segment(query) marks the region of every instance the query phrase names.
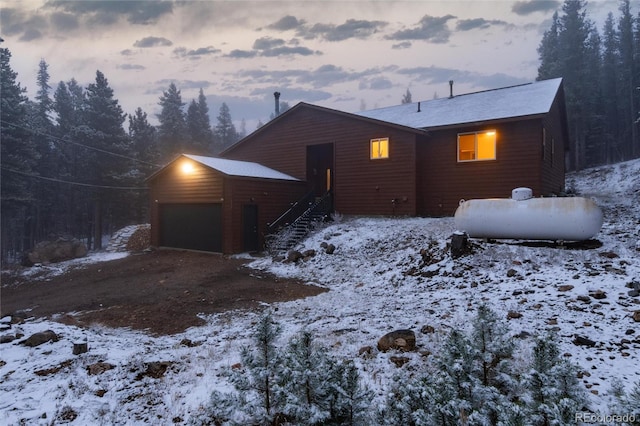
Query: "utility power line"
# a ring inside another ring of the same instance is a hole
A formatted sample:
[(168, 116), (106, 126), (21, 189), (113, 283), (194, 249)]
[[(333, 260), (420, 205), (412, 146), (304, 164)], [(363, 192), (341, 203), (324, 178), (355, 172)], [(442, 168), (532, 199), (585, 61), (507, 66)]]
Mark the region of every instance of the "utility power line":
[(89, 184), (80, 182), (68, 181), (60, 179), (31, 174), (19, 171), (5, 166), (0, 167), (3, 170), (13, 173), (31, 178), (54, 182), (66, 184), (86, 187), (106, 189), (123, 190), (138, 190), (136, 191), (149, 190), (145, 187), (123, 187), (117, 186), (101, 185)]

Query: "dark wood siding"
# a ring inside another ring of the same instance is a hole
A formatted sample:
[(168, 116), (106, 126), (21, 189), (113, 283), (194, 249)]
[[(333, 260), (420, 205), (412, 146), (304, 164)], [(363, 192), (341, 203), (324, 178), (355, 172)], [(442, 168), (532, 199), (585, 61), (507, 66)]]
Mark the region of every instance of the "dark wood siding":
[[(420, 208), (419, 214), (431, 216), (453, 215), (461, 199), (503, 197), (510, 197), (512, 188), (525, 186), (533, 189), (535, 195), (542, 195), (540, 158), (542, 154), (542, 123), (540, 118), (530, 120), (485, 124), (431, 132), (426, 141), (420, 143), (417, 150)], [(488, 130), (495, 129), (497, 134), (496, 145), (496, 160), (457, 163), (457, 137), (459, 133)]]
[[(255, 133), (224, 154), (226, 158), (258, 162), (302, 180), (307, 178), (307, 146), (333, 143), (334, 161), (333, 179), (334, 207), (340, 213), (352, 215), (416, 215), (415, 162), (415, 144), (416, 132), (406, 131), (394, 126), (389, 126), (312, 108), (300, 107), (270, 124), (268, 128)], [(388, 137), (390, 142), (390, 158), (382, 160), (370, 160), (370, 139)]]
[(566, 116), (563, 108), (562, 93), (559, 93), (553, 104), (549, 114), (544, 118), (543, 123), (545, 131), (545, 142), (543, 146), (544, 150), (541, 161), (542, 174), (541, 191), (541, 195), (556, 195), (565, 191), (565, 147), (568, 146), (566, 126)]
[(268, 224), (274, 221), (295, 202), (302, 198), (306, 190), (305, 182), (296, 181), (286, 181), (262, 179), (236, 178), (229, 177), (226, 182), (225, 189), (225, 204), (226, 214), (225, 228), (228, 232), (225, 239), (225, 253), (236, 253), (244, 251), (242, 213), (244, 205), (251, 204), (256, 205), (258, 210), (258, 223), (259, 245), (264, 246), (264, 236)]
[(181, 169), (181, 161), (179, 160), (168, 166), (150, 180), (150, 205), (151, 233), (151, 245), (159, 246), (161, 229), (160, 216), (160, 205), (164, 204), (195, 203), (222, 203), (224, 181), (223, 174), (194, 162), (194, 170), (190, 173), (184, 173)]

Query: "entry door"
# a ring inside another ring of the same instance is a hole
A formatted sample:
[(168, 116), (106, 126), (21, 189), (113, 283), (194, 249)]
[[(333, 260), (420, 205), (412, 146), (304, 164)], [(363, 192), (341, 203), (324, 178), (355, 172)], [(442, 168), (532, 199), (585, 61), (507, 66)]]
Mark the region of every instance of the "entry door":
[(243, 250), (249, 252), (259, 251), (260, 247), (259, 246), (258, 219), (258, 206), (255, 204), (247, 204), (243, 206), (242, 214), (243, 226)]
[(316, 196), (320, 196), (333, 189), (333, 170), (334, 166), (333, 161), (334, 157), (333, 148), (333, 144), (323, 144), (307, 146), (307, 181), (310, 186), (309, 190), (313, 190)]

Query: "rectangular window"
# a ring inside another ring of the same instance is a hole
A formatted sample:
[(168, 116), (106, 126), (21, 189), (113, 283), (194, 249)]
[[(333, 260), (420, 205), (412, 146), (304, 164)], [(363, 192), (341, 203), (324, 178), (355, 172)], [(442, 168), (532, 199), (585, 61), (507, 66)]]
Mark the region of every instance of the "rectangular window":
[(376, 139), (371, 139), (370, 144), (370, 159), (384, 159), (389, 158), (389, 138), (378, 138)]
[(496, 156), (496, 134), (495, 130), (491, 130), (487, 131), (458, 134), (458, 162), (474, 161), (495, 160)]

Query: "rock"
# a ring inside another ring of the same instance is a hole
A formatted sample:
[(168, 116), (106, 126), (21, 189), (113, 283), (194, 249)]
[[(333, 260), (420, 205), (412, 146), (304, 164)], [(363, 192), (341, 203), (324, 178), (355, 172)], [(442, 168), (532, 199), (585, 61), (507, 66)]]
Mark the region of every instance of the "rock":
[(581, 301), (585, 303), (591, 303), (591, 298), (589, 296), (585, 295), (579, 295), (578, 297), (577, 295), (577, 300)]
[(58, 336), (54, 332), (50, 330), (46, 330), (46, 331), (33, 334), (30, 337), (20, 343), (26, 346), (33, 347), (38, 346), (47, 342), (51, 341), (56, 342), (59, 340)]
[(17, 337), (13, 334), (6, 334), (1, 336), (0, 337), (0, 344), (7, 343), (9, 343), (15, 340), (16, 338)]
[(86, 367), (88, 376), (89, 375), (99, 375), (107, 371), (115, 368), (115, 366), (111, 364), (104, 362), (97, 362), (97, 363), (89, 365)]
[(640, 322), (640, 310), (636, 310), (638, 311), (634, 311), (634, 313), (632, 315), (633, 320), (636, 322)]
[(635, 330), (633, 329), (627, 329), (625, 333), (627, 335), (631, 335), (635, 333)]
[(401, 368), (404, 365), (410, 361), (410, 359), (406, 357), (392, 356), (391, 355), (390, 360), (391, 362), (395, 364), (397, 368)]
[(147, 363), (147, 367), (144, 372), (140, 373), (136, 376), (136, 380), (141, 380), (145, 376), (146, 376), (158, 379), (163, 377), (167, 370), (172, 364), (172, 362), (166, 361), (158, 361), (154, 362)]
[(435, 328), (433, 326), (429, 325), (426, 325), (421, 328), (421, 333), (426, 334), (430, 334), (435, 332)]
[(328, 254), (333, 254), (335, 251), (336, 247), (332, 244), (328, 244), (325, 250), (325, 253)]
[(517, 271), (514, 269), (509, 269), (507, 272), (507, 277), (513, 277), (517, 275)]
[(598, 300), (606, 298), (606, 294), (604, 291), (600, 290), (596, 290), (591, 292), (588, 295)]
[(189, 339), (188, 338), (184, 338), (180, 341), (180, 345), (182, 346), (191, 347), (195, 347), (200, 345), (202, 343), (195, 343)]
[(515, 311), (510, 310), (507, 315), (507, 319), (517, 319), (522, 317), (523, 316), (522, 313)]
[(571, 290), (575, 287), (572, 285), (561, 285), (557, 287), (558, 291), (562, 292), (566, 292)]
[(415, 333), (411, 330), (403, 329), (390, 332), (379, 339), (377, 346), (379, 351), (385, 352), (391, 349), (394, 349), (402, 351), (411, 351), (416, 349), (416, 342)]
[(577, 335), (575, 335), (574, 338), (573, 343), (576, 345), (583, 346), (587, 346), (594, 347), (596, 344), (596, 342), (588, 338)]
[(326, 249), (328, 247), (328, 243), (326, 241), (322, 241), (324, 242), (321, 242), (320, 247), (324, 249)]
[(361, 347), (358, 352), (359, 356), (367, 356), (372, 354), (373, 352), (373, 347), (371, 346), (363, 346), (365, 347)]
[(296, 250), (290, 250), (287, 254), (287, 258), (285, 259), (289, 262), (297, 263), (299, 260), (303, 258), (303, 257), (302, 253)]
[(601, 252), (598, 254), (602, 257), (610, 259), (617, 258), (619, 257), (619, 255), (611, 251), (603, 251), (605, 252)]
[(316, 250), (310, 249), (308, 250), (306, 250), (303, 252), (302, 253), (303, 258), (308, 259), (306, 258), (310, 258), (316, 256)]
[(631, 297), (636, 297), (640, 296), (640, 291), (633, 289), (635, 290), (632, 290), (628, 291), (628, 295)]

